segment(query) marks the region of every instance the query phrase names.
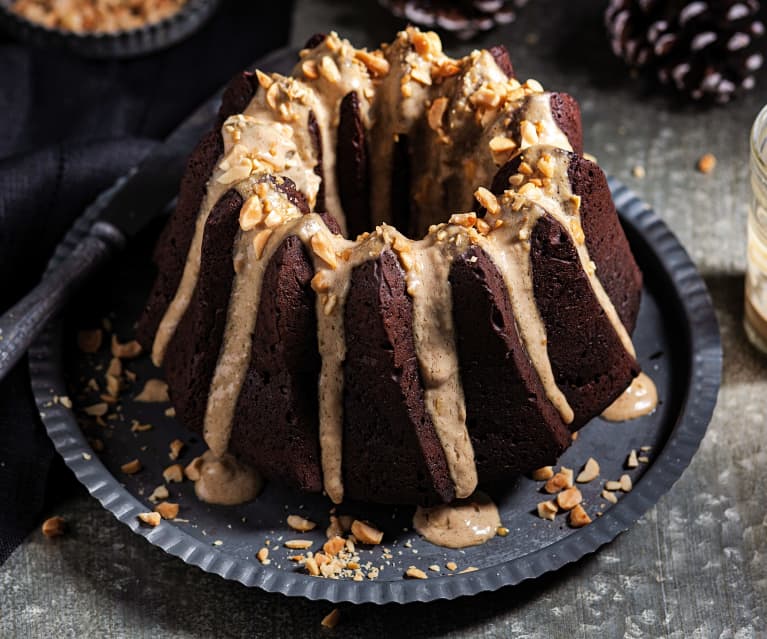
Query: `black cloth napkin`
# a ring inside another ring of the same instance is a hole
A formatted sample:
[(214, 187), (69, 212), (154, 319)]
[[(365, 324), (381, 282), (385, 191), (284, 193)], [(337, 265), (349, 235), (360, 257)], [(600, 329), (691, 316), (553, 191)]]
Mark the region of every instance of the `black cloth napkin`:
[[(39, 280), (44, 267), (58, 241), (87, 204), (155, 147), (186, 115), (238, 71), (269, 51), (287, 45), (292, 2), (265, 3), (232, 0), (196, 35), (169, 50), (130, 61), (87, 61), (59, 51), (33, 49), (0, 35), (0, 313), (5, 311)], [(26, 359), (0, 385), (0, 565), (40, 520), (43, 509), (73, 486), (71, 479), (58, 459), (39, 420), (30, 391)]]

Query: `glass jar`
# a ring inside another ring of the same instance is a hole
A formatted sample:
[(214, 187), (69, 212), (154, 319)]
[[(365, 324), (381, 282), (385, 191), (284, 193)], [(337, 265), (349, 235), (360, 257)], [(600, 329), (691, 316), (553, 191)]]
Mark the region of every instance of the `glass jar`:
[(760, 350), (767, 354), (767, 106), (765, 106), (756, 118), (751, 132), (750, 145), (750, 175), (752, 192), (748, 215), (747, 260), (745, 284), (745, 305), (744, 328), (751, 342)]

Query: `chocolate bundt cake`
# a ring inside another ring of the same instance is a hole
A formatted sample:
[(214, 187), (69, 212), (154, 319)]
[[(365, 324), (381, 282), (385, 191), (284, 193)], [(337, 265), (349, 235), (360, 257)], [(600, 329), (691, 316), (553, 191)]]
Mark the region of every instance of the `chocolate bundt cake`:
[(579, 106), (569, 95), (545, 92), (535, 80), (517, 81), (505, 48), (498, 47), (454, 60), (444, 54), (438, 36), (409, 28), (376, 52), (356, 49), (335, 34), (312, 38), (291, 76), (243, 73), (226, 90), (217, 123), (191, 155), (177, 205), (156, 249), (157, 279), (138, 327), (138, 338), (165, 372), (178, 419), (203, 436), (214, 458), (232, 455), (267, 477), (306, 491), (324, 491), (336, 504), (345, 498), (384, 503), (433, 504), (470, 496), (480, 483), (506, 479), (553, 462), (570, 443), (572, 433), (611, 404), (639, 372), (630, 336), (639, 308), (641, 277), (618, 220), (603, 171), (583, 157)]

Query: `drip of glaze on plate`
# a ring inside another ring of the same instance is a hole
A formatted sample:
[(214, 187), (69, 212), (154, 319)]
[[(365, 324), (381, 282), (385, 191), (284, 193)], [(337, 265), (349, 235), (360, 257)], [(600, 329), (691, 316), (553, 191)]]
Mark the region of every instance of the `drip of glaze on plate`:
[(656, 409), (658, 401), (656, 386), (650, 377), (644, 373), (640, 373), (632, 382), (628, 388), (602, 413), (602, 417), (607, 420), (616, 422), (629, 420), (652, 413)]
[(195, 481), (195, 495), (202, 501), (210, 504), (223, 505), (234, 505), (244, 503), (257, 497), (263, 487), (263, 481), (259, 474), (252, 468), (241, 464), (232, 454), (225, 454), (217, 458), (209, 449), (201, 456), (194, 459), (190, 465), (197, 471), (198, 477)]
[(477, 491), (469, 498), (455, 501), (447, 504), (430, 507), (418, 507), (413, 518), (414, 529), (430, 543), (445, 547), (458, 549), (478, 545), (484, 543), (496, 535), (496, 531), (501, 525), (500, 515), (494, 502), (484, 493)]

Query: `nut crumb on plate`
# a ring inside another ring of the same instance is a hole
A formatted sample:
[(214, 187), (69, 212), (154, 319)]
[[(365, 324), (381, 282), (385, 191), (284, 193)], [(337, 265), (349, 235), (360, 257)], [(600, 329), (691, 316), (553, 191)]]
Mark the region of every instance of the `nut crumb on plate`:
[(48, 538), (52, 538), (61, 536), (66, 533), (67, 526), (66, 522), (62, 516), (52, 516), (44, 521), (41, 528), (43, 535)]
[(159, 512), (150, 512), (146, 513), (142, 513), (138, 514), (138, 519), (142, 522), (152, 527), (157, 527), (160, 523), (162, 518)]
[(408, 578), (417, 579), (427, 579), (428, 575), (422, 570), (417, 568), (414, 566), (409, 566), (404, 575)]
[(307, 532), (312, 530), (316, 527), (316, 523), (298, 515), (289, 515), (287, 518), (287, 522), (288, 526), (294, 530), (301, 532)]
[(123, 473), (131, 475), (137, 473), (142, 469), (142, 465), (139, 459), (136, 458), (120, 466)]
[(570, 526), (577, 528), (590, 524), (592, 520), (580, 504), (578, 504), (570, 511), (568, 519)]
[(579, 474), (575, 480), (579, 483), (589, 483), (598, 477), (600, 472), (600, 467), (597, 461), (592, 457), (590, 457), (585, 464), (582, 471)]
[(176, 518), (179, 512), (179, 504), (175, 503), (167, 502), (163, 502), (156, 505), (154, 510), (162, 516), (162, 518), (167, 520)]

